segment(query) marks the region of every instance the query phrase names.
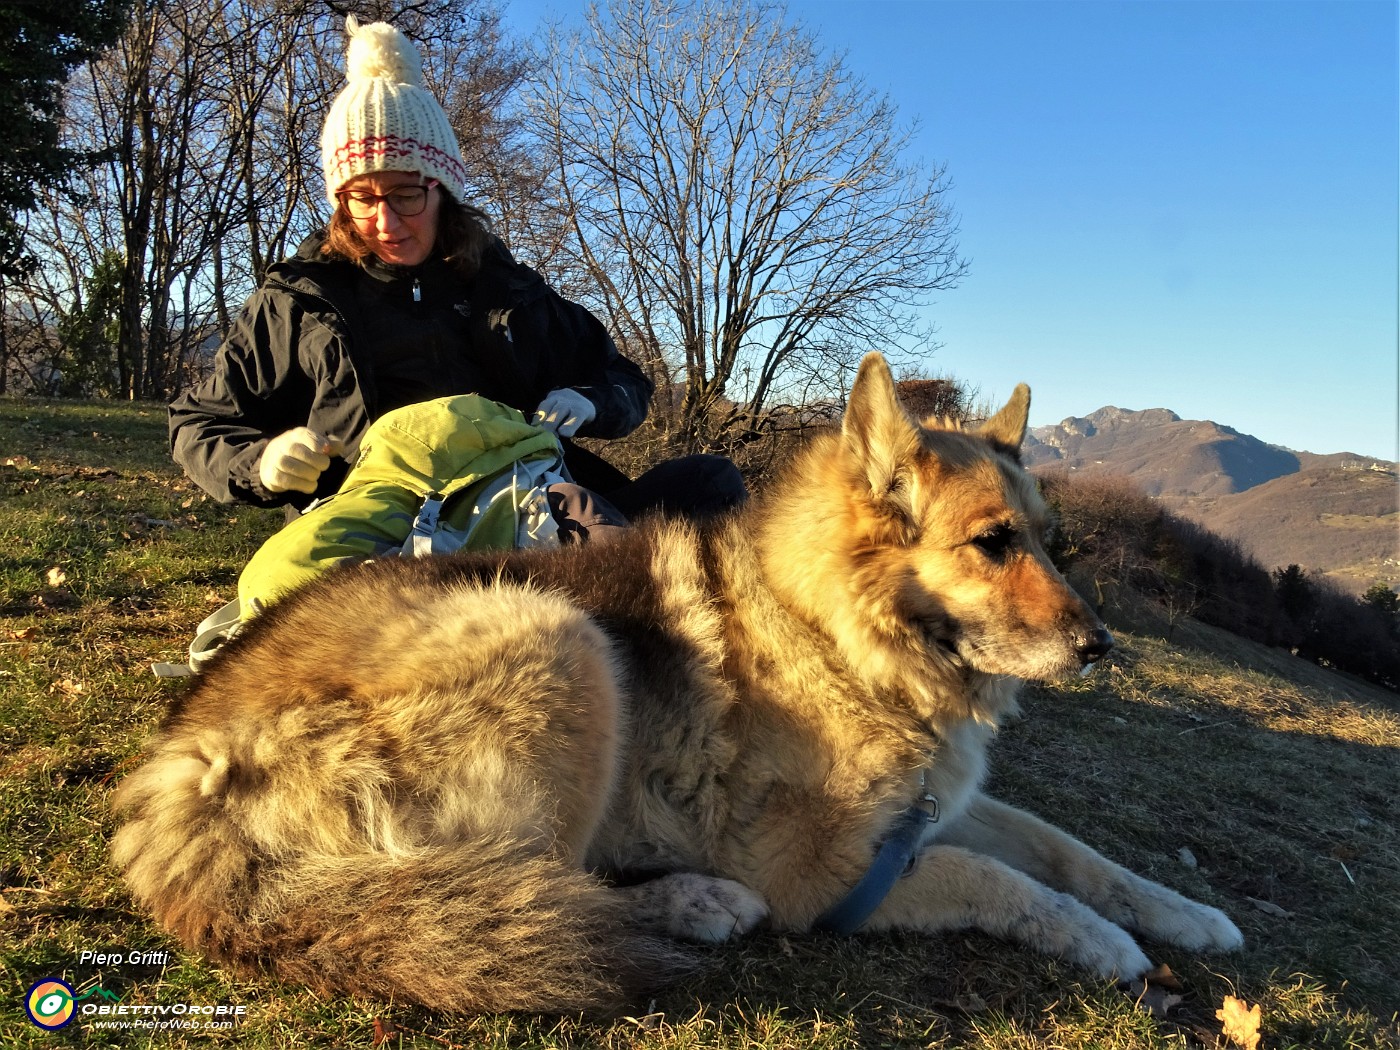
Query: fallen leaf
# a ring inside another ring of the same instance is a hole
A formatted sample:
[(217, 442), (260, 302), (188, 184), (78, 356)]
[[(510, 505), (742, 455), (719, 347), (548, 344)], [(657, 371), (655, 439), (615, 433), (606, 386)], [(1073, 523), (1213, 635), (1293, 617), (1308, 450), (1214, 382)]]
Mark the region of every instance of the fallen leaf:
[(1144, 974), (1142, 978), (1127, 982), (1125, 990), (1134, 1000), (1139, 1009), (1149, 1012), (1153, 1018), (1160, 1020), (1165, 1019), (1171, 1009), (1182, 1002), (1182, 985), (1167, 965), (1163, 964)]
[(1146, 981), (1160, 986), (1175, 992), (1183, 992), (1185, 988), (1167, 964), (1161, 964), (1143, 976)]
[(60, 567), (51, 567), (46, 574), (46, 581), (48, 586), (52, 588), (57, 588), (62, 586), (67, 580), (66, 573)]
[(1245, 897), (1256, 909), (1274, 917), (1283, 918), (1291, 918), (1293, 914), (1274, 903), (1250, 897)]
[(8, 639), (16, 641), (28, 641), (34, 639), (37, 635), (37, 628), (32, 625), (16, 630), (9, 630), (6, 632)]
[(1232, 996), (1225, 996), (1222, 1009), (1216, 1011), (1216, 1016), (1223, 1024), (1222, 1034), (1228, 1039), (1246, 1050), (1257, 1050), (1261, 1038), (1259, 1029), (1262, 1017), (1261, 1007), (1256, 1004), (1252, 1008), (1244, 1001)]

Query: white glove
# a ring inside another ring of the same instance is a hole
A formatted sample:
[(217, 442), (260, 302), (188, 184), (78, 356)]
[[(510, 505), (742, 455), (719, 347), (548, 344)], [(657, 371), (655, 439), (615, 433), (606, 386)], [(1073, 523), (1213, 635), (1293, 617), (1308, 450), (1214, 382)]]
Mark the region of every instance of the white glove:
[(578, 430), (596, 417), (597, 411), (595, 405), (586, 397), (574, 389), (562, 388), (550, 392), (541, 402), (532, 420), (534, 424), (549, 430), (562, 438), (572, 437)]
[(259, 478), (264, 488), (270, 492), (298, 491), (310, 494), (314, 493), (319, 476), (330, 464), (330, 457), (341, 455), (344, 449), (338, 439), (321, 435), (304, 425), (287, 431), (268, 441), (259, 462)]

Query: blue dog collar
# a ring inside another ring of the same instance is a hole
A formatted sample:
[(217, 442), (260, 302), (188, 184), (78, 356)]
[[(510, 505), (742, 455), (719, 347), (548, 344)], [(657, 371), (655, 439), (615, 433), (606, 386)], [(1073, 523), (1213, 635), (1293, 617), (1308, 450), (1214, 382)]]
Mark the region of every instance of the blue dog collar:
[(813, 927), (846, 936), (858, 929), (879, 906), (899, 879), (913, 871), (918, 857), (924, 828), (940, 819), (937, 798), (923, 790), (920, 799), (901, 814), (880, 846), (870, 867), (862, 878), (845, 897), (817, 919)]

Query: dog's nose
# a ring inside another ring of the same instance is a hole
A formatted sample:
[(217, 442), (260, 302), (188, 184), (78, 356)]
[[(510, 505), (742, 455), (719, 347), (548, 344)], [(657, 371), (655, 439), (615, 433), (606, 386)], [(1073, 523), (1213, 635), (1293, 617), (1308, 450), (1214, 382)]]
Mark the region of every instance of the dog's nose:
[(1083, 665), (1091, 665), (1102, 659), (1114, 646), (1114, 640), (1111, 634), (1102, 627), (1097, 627), (1086, 634), (1079, 636), (1076, 640), (1076, 652)]

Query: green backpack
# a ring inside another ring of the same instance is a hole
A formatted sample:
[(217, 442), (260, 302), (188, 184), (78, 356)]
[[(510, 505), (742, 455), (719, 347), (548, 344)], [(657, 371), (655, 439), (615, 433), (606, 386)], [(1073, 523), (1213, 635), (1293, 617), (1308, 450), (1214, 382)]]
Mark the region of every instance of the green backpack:
[(360, 446), (358, 458), (339, 490), (278, 531), (259, 548), (240, 574), (237, 597), (198, 626), (188, 665), (156, 664), (157, 675), (173, 677), (193, 673), (226, 640), (267, 605), (316, 578), (338, 563), (399, 554), (422, 556), (462, 549), (505, 549), (557, 543), (557, 530), (544, 490), (548, 484), (566, 480), (558, 439), (551, 431), (529, 424), (518, 410), (473, 394), (440, 398), (391, 411), (372, 424)]

